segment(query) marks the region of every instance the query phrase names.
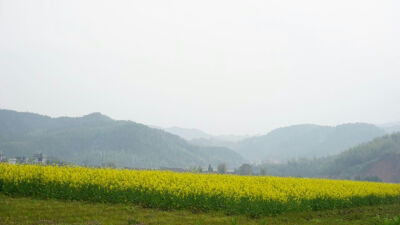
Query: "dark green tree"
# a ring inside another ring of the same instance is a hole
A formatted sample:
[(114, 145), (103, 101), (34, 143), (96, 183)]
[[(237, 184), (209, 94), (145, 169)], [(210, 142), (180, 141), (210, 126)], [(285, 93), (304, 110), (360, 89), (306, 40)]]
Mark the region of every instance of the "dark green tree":
[(260, 166), (260, 170), (259, 174), (262, 176), (268, 175), (267, 174), (267, 166), (263, 164), (263, 165)]
[(225, 163), (220, 163), (217, 168), (217, 172), (220, 174), (225, 174), (227, 172), (227, 168)]
[(212, 168), (211, 164), (209, 164), (208, 168), (207, 172), (208, 170), (208, 173), (213, 173), (214, 171), (213, 170), (213, 166)]
[(244, 163), (246, 164), (242, 164), (236, 171), (237, 174), (244, 175), (251, 175), (252, 173), (252, 166), (250, 164)]

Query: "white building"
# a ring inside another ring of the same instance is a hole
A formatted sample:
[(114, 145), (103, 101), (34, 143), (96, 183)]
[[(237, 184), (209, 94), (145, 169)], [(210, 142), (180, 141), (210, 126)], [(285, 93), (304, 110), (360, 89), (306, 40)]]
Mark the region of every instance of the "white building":
[(9, 164), (14, 165), (16, 164), (17, 160), (16, 158), (10, 158), (8, 161)]

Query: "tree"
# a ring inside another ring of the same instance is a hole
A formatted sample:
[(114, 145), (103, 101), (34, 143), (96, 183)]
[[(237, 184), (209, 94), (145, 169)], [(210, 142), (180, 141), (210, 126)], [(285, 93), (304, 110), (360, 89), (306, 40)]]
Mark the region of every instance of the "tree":
[(209, 164), (208, 169), (208, 173), (213, 173), (214, 172), (212, 167), (211, 164)]
[(252, 173), (252, 166), (250, 164), (244, 163), (246, 164), (242, 164), (237, 170), (236, 173), (242, 175), (251, 175)]
[(267, 175), (267, 166), (266, 165), (262, 165), (261, 167), (260, 165), (260, 175), (264, 176)]
[(220, 174), (222, 174), (226, 173), (227, 170), (226, 165), (225, 163), (220, 163), (217, 168), (217, 172)]

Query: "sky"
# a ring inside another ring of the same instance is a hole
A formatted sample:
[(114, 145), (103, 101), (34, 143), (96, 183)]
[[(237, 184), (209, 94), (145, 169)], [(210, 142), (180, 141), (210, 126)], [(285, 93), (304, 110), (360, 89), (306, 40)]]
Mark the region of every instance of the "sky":
[(377, 124), (400, 121), (400, 0), (338, 0), (332, 1), (310, 0), (260, 0), (238, 1), (232, 0), (172, 1), (72, 0), (0, 0), (0, 108), (33, 112), (53, 116), (80, 116), (94, 112), (100, 112), (115, 119), (131, 120), (141, 123), (164, 127), (174, 126), (200, 129), (212, 134), (263, 134), (275, 128), (289, 125), (307, 123), (330, 125), (353, 122), (367, 122)]

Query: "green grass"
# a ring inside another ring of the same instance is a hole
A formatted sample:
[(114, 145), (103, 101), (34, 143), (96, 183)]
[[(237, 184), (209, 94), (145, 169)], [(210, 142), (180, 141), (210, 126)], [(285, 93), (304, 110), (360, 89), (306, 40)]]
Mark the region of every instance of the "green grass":
[(51, 199), (47, 200), (23, 197), (10, 197), (0, 193), (0, 225), (13, 224), (27, 224), (31, 225), (42, 224), (89, 224), (93, 225), (102, 224), (115, 224), (172, 225), (231, 225), (256, 224), (260, 225), (265, 224), (295, 224), (346, 225), (353, 224), (366, 225), (383, 224), (384, 219), (377, 219), (377, 216), (384, 218), (395, 218), (400, 212), (400, 203), (384, 205), (370, 206), (336, 210), (329, 210), (287, 213), (281, 215), (257, 218), (256, 219), (241, 215), (230, 216), (219, 212), (203, 212), (184, 210), (161, 210), (144, 208), (137, 205), (129, 204), (94, 203), (79, 201), (73, 201), (57, 200)]
[(376, 218), (376, 222), (378, 222), (375, 224), (384, 225), (400, 225), (400, 213), (399, 215), (392, 218), (384, 217), (383, 219), (379, 214)]

